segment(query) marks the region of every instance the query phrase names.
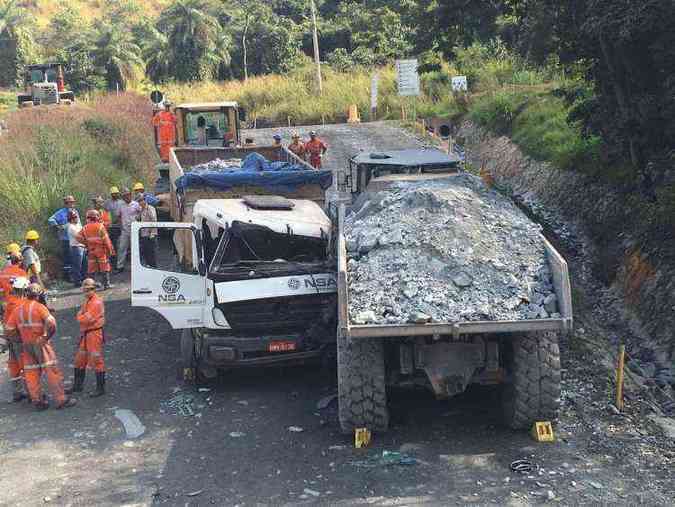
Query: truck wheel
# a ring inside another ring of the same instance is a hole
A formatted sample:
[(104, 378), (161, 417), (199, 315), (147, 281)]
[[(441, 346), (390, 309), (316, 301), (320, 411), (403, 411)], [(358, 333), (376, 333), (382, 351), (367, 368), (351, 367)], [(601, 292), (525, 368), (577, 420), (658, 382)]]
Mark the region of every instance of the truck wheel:
[(504, 422), (513, 429), (528, 429), (537, 421), (552, 421), (557, 418), (560, 404), (561, 387), (560, 356), (557, 333), (546, 332), (518, 336), (506, 342), (505, 351), (506, 367), (511, 380), (504, 388), (502, 395), (502, 403)]
[(339, 415), (341, 430), (346, 434), (352, 433), (354, 429), (364, 427), (374, 431), (387, 431), (389, 420), (387, 405), (385, 378), (384, 349), (382, 341), (378, 339), (360, 339), (352, 340), (338, 332), (337, 343), (337, 360)]

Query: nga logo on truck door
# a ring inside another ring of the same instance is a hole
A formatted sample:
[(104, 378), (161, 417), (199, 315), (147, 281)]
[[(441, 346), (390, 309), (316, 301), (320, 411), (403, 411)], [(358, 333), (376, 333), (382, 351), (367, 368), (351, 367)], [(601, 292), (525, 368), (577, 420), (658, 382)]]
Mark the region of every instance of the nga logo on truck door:
[(158, 299), (160, 303), (170, 303), (179, 304), (186, 302), (184, 295), (178, 294), (181, 286), (179, 279), (173, 276), (168, 276), (163, 280), (162, 284), (162, 288), (166, 295), (159, 295)]

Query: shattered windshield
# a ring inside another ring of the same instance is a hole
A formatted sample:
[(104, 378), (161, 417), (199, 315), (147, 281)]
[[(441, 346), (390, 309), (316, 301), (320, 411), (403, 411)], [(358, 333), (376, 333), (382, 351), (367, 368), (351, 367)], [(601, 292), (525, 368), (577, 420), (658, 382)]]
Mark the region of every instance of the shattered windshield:
[(233, 222), (220, 244), (214, 258), (210, 272), (219, 273), (231, 272), (238, 269), (249, 269), (254, 265), (257, 270), (264, 269), (266, 265), (271, 269), (279, 268), (283, 265), (294, 264), (301, 265), (323, 263), (327, 260), (328, 246), (328, 238), (315, 238), (275, 232), (266, 227), (238, 222)]

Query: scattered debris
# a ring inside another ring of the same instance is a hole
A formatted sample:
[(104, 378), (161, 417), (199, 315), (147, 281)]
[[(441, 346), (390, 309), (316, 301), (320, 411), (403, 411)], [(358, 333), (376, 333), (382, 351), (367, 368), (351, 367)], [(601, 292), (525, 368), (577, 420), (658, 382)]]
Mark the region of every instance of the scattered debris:
[(338, 450), (345, 450), (347, 446), (343, 445), (331, 445), (329, 448), (329, 450), (337, 451)]
[(240, 438), (245, 436), (247, 435), (243, 432), (238, 431), (234, 431), (229, 433), (229, 436), (233, 438)]
[(211, 390), (210, 388), (206, 388), (202, 387), (198, 389), (198, 392), (203, 393), (210, 392)]
[(488, 320), (515, 320), (547, 318), (558, 310), (540, 225), (534, 223), (508, 199), (489, 189), (477, 178), (467, 173), (451, 179), (397, 186), (378, 192), (376, 196), (363, 195), (362, 202), (346, 220), (346, 236), (349, 259), (348, 270), (350, 281), (350, 318), (356, 324), (391, 324)]
[(303, 491), (306, 494), (314, 497), (318, 497), (320, 496), (320, 492), (308, 488), (304, 488)]
[(194, 491), (186, 494), (186, 496), (190, 497), (194, 497), (199, 495), (203, 493), (204, 490), (203, 489), (199, 489), (201, 490)]
[(589, 484), (594, 488), (598, 490), (600, 490), (604, 488), (603, 485), (597, 482), (593, 481), (588, 481)]
[(322, 410), (327, 408), (331, 403), (337, 399), (337, 393), (321, 398), (317, 403), (317, 409)]
[(299, 433), (304, 431), (304, 428), (297, 426), (292, 426), (288, 427), (288, 429), (289, 432)]
[(530, 473), (537, 470), (538, 466), (529, 460), (524, 459), (513, 461), (510, 465), (510, 469), (515, 472), (523, 474)]
[(180, 415), (186, 417), (193, 416), (195, 415), (193, 404), (194, 400), (194, 396), (178, 392), (170, 399), (161, 403), (162, 409), (175, 415)]
[(146, 428), (132, 411), (127, 409), (116, 409), (113, 415), (123, 424), (127, 437), (131, 439), (137, 438), (145, 433)]
[(354, 466), (366, 468), (373, 468), (381, 466), (390, 466), (394, 465), (407, 466), (415, 465), (418, 463), (417, 459), (408, 455), (395, 451), (390, 451), (384, 450), (381, 454), (368, 457), (366, 460), (354, 461), (351, 462)]

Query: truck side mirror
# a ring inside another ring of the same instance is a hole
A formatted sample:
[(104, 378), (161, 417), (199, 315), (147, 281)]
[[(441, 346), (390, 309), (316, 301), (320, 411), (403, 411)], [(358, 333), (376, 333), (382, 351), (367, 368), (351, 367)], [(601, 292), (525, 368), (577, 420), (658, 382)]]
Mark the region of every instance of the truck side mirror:
[(243, 108), (239, 108), (238, 112), (238, 116), (240, 121), (246, 121), (246, 110)]

